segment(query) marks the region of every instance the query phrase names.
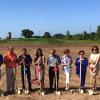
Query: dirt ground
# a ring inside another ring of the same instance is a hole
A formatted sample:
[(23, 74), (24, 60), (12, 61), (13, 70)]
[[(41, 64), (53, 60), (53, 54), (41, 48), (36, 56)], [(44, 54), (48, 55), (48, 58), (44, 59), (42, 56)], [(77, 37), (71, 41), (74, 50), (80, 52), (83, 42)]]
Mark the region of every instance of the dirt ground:
[[(64, 88), (65, 86), (65, 76), (62, 70), (62, 68), (63, 67), (59, 66), (60, 70), (60, 75), (59, 86), (60, 91), (61, 89), (61, 94), (62, 95), (58, 96), (53, 93), (49, 93), (48, 90), (49, 85), (48, 76), (48, 67), (49, 66), (45, 65), (45, 89), (47, 92), (47, 94), (43, 96), (42, 96), (38, 94), (39, 86), (35, 84), (32, 85), (33, 89), (33, 92), (29, 94), (25, 94), (17, 95), (18, 94), (9, 95), (2, 97), (0, 97), (0, 100), (100, 100), (100, 94), (92, 95), (93, 96), (88, 95), (88, 92), (87, 92), (83, 94), (81, 94), (77, 92), (73, 93), (73, 94), (65, 92)], [(50, 49), (54, 48), (55, 49), (58, 51), (56, 53), (61, 56), (63, 55), (63, 52), (65, 48), (69, 48), (71, 52), (71, 55), (74, 61), (77, 56), (78, 58), (78, 51), (81, 50), (85, 50), (86, 54), (85, 56), (88, 58), (91, 53), (91, 46), (93, 45), (89, 45), (87, 44), (85, 45), (48, 45), (50, 46), (46, 45), (44, 46), (40, 45), (36, 46), (37, 45), (28, 45), (14, 46), (15, 50), (15, 51), (19, 57), (20, 53), (21, 55), (21, 50), (24, 46), (25, 47), (28, 49), (28, 53), (31, 54), (31, 55), (33, 59), (37, 48), (39, 47), (43, 49), (43, 52), (46, 58), (48, 57), (50, 53)], [(75, 73), (75, 66), (74, 64), (72, 65), (71, 80), (70, 87), (73, 88), (79, 87), (79, 80)], [(6, 78), (5, 73), (4, 74), (1, 80), (0, 84), (0, 88), (4, 90), (5, 92), (6, 90)], [(17, 83), (19, 87), (21, 87), (21, 83), (20, 70), (20, 66), (18, 66), (17, 69), (18, 70), (17, 73), (17, 81), (18, 79)], [(7, 46), (3, 45), (1, 45), (0, 48), (0, 53), (3, 54), (7, 51)], [(87, 70), (86, 81), (86, 86), (88, 89), (89, 85), (89, 70)], [(32, 63), (31, 68), (31, 74), (32, 74), (31, 76), (33, 80), (34, 77), (34, 68)], [(100, 81), (100, 73), (97, 78), (97, 83), (98, 89), (99, 91)], [(2, 73), (6, 71), (5, 70), (5, 66), (3, 64), (2, 69)]]

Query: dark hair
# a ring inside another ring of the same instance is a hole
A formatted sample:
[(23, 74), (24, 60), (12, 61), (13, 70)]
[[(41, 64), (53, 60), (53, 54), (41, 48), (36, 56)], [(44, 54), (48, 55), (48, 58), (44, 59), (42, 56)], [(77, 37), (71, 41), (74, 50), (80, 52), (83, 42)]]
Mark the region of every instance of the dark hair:
[(38, 52), (40, 51), (40, 55), (42, 58), (43, 54), (42, 49), (40, 48), (38, 48), (36, 52), (36, 60), (37, 60), (39, 56)]
[(97, 53), (99, 53), (99, 49), (98, 46), (94, 45), (96, 46), (93, 46), (91, 50), (92, 50), (92, 53), (95, 47), (97, 51)]
[(27, 49), (26, 48), (22, 48), (22, 50), (27, 51)]
[(64, 52), (64, 54), (69, 54), (70, 52), (70, 50), (69, 49), (65, 49)]
[(78, 53), (78, 54), (82, 53), (85, 54), (85, 51), (84, 50), (80, 50)]
[(50, 49), (54, 52), (56, 52), (56, 50), (54, 49)]

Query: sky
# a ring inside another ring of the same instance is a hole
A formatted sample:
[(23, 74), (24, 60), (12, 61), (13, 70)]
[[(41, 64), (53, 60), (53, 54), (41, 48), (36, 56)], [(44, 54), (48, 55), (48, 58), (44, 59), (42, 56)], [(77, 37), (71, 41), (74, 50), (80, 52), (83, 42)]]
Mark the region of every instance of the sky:
[(24, 29), (29, 29), (34, 31), (35, 33), (35, 35), (43, 35), (45, 31), (49, 31), (51, 34), (58, 33), (66, 33), (67, 29), (68, 30), (73, 34), (79, 33), (85, 31), (90, 32), (90, 28), (91, 26), (91, 31), (96, 31), (97, 26), (100, 25), (100, 0), (0, 0), (0, 37), (6, 37), (8, 32), (12, 32), (14, 38), (15, 37), (20, 37), (21, 35), (21, 30)]

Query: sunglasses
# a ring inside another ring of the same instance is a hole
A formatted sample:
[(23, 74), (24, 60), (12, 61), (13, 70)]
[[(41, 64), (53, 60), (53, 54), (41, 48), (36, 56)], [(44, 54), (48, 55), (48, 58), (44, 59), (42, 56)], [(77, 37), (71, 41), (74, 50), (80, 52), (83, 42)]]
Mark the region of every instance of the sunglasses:
[(96, 50), (98, 49), (94, 49), (92, 50)]
[(83, 54), (78, 54), (81, 55), (85, 55)]

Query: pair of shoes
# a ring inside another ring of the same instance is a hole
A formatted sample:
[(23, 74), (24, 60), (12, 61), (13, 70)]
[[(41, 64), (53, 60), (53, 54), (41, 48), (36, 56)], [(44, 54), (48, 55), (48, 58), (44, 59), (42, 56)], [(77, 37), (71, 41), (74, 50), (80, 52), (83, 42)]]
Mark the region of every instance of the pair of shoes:
[(93, 89), (94, 92), (98, 90), (97, 89), (95, 86)]
[(12, 95), (13, 94), (12, 91), (7, 91), (7, 95)]
[(29, 91), (32, 92), (34, 90), (31, 88), (29, 88)]
[(55, 90), (53, 88), (49, 88), (49, 91), (52, 92)]
[(67, 91), (69, 91), (69, 88), (67, 87), (64, 89)]

